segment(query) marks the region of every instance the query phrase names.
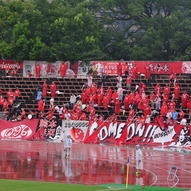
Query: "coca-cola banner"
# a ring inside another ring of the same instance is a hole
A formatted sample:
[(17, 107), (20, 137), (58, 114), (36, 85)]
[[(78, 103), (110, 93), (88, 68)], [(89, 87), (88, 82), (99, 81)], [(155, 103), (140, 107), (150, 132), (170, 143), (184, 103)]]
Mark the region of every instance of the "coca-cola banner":
[(23, 139), (21, 140), (28, 139), (33, 139), (33, 136), (36, 132), (38, 124), (39, 119), (25, 119), (21, 121), (8, 121), (0, 119), (0, 139)]
[(3, 70), (5, 69), (6, 65), (9, 65), (10, 69), (16, 68), (21, 69), (23, 69), (23, 61), (17, 62), (16, 62), (13, 60), (0, 60), (0, 69)]
[(155, 145), (159, 145), (183, 147), (191, 147), (191, 126), (183, 126), (181, 125), (169, 126), (163, 129), (157, 123), (145, 124), (139, 124), (133, 123), (129, 124), (125, 123), (115, 123), (105, 122), (103, 123), (99, 122), (95, 122), (88, 128), (86, 139), (83, 141), (86, 143), (98, 143), (103, 142), (103, 143), (126, 144), (132, 144)]
[(189, 61), (168, 62), (162, 62), (144, 61), (124, 61), (120, 62), (116, 61), (93, 61), (90, 63), (98, 65), (97, 66), (99, 72), (99, 67), (103, 66), (103, 71), (104, 75), (117, 75), (117, 67), (118, 63), (121, 63), (122, 65), (123, 70), (123, 74), (125, 74), (125, 71), (131, 72), (131, 70), (136, 66), (137, 68), (137, 72), (139, 73), (143, 73), (144, 75), (146, 66), (150, 66), (150, 70), (151, 74), (166, 74), (177, 73), (175, 74), (184, 73), (191, 73), (191, 62)]

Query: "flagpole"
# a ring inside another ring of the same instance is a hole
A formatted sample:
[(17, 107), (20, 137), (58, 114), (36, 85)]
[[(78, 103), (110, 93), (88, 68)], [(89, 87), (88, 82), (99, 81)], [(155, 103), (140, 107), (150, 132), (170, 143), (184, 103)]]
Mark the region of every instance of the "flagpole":
[(127, 168), (126, 181), (126, 189), (128, 189), (128, 180), (129, 172), (130, 158), (128, 156), (127, 164)]

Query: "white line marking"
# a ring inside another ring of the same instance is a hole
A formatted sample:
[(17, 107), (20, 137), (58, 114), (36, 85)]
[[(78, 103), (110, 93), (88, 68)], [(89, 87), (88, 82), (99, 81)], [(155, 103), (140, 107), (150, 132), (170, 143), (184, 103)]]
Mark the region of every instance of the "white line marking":
[(108, 189), (100, 190), (96, 190), (99, 191), (106, 191), (117, 190), (121, 190), (125, 189), (125, 187), (123, 188), (111, 187), (106, 188)]

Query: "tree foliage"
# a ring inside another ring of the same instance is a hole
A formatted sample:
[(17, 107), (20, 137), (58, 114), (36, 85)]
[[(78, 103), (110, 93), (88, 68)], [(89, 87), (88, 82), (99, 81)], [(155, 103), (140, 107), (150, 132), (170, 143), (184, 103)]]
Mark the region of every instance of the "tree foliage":
[(50, 1), (46, 0), (0, 0), (0, 55), (1, 59), (29, 60), (45, 60), (49, 61), (64, 60), (68, 60), (72, 61), (81, 60), (87, 61), (94, 60), (167, 60), (191, 60), (191, 39), (190, 35), (191, 29), (191, 0), (186, 0), (182, 1), (176, 0), (172, 1), (168, 0), (91, 0), (54, 0)]
[[(112, 54), (114, 59), (118, 60), (122, 58), (126, 60), (191, 60), (190, 51), (191, 39), (189, 34), (191, 29), (191, 8), (191, 2), (188, 0), (181, 1), (177, 0), (172, 1), (168, 0), (99, 0), (99, 4), (96, 0), (97, 6), (97, 10), (102, 10), (102, 22), (108, 25), (107, 29), (112, 31), (110, 46), (108, 48), (109, 54)], [(116, 36), (116, 32), (121, 33)], [(126, 54), (123, 53), (125, 49)]]
[(109, 58), (101, 49), (100, 42), (104, 34), (104, 30), (102, 26), (85, 6), (84, 1), (70, 1), (54, 0), (50, 2), (46, 0), (35, 0), (31, 1), (17, 0), (11, 0), (7, 1), (0, 1), (0, 6), (1, 10), (0, 17), (0, 29), (1, 33), (0, 40), (0, 55), (2, 59), (29, 60), (49, 60), (47, 61), (66, 60), (74, 61), (77, 60), (90, 60), (98, 58), (102, 59)]

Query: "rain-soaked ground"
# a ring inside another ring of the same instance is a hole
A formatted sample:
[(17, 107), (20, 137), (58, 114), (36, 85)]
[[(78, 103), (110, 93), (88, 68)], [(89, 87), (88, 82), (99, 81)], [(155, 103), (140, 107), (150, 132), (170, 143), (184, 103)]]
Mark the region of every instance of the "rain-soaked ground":
[[(26, 141), (12, 141), (0, 140), (0, 178), (3, 179), (31, 180), (36, 181), (42, 181), (57, 182), (81, 184), (93, 185), (111, 183), (125, 184), (126, 180), (127, 167), (126, 163), (128, 157), (130, 157), (129, 180), (129, 184), (151, 186), (177, 187), (182, 188), (191, 188), (191, 152), (180, 149), (166, 149), (158, 147), (157, 148), (149, 147), (142, 147), (143, 157), (143, 166), (144, 170), (142, 175), (136, 175), (135, 154), (135, 148), (131, 147), (122, 147), (103, 145), (74, 143), (72, 147), (71, 156), (70, 158), (65, 158), (64, 153), (63, 144), (61, 143), (38, 142)], [(172, 167), (176, 167), (178, 169), (176, 174), (171, 175), (168, 173), (174, 171)]]

